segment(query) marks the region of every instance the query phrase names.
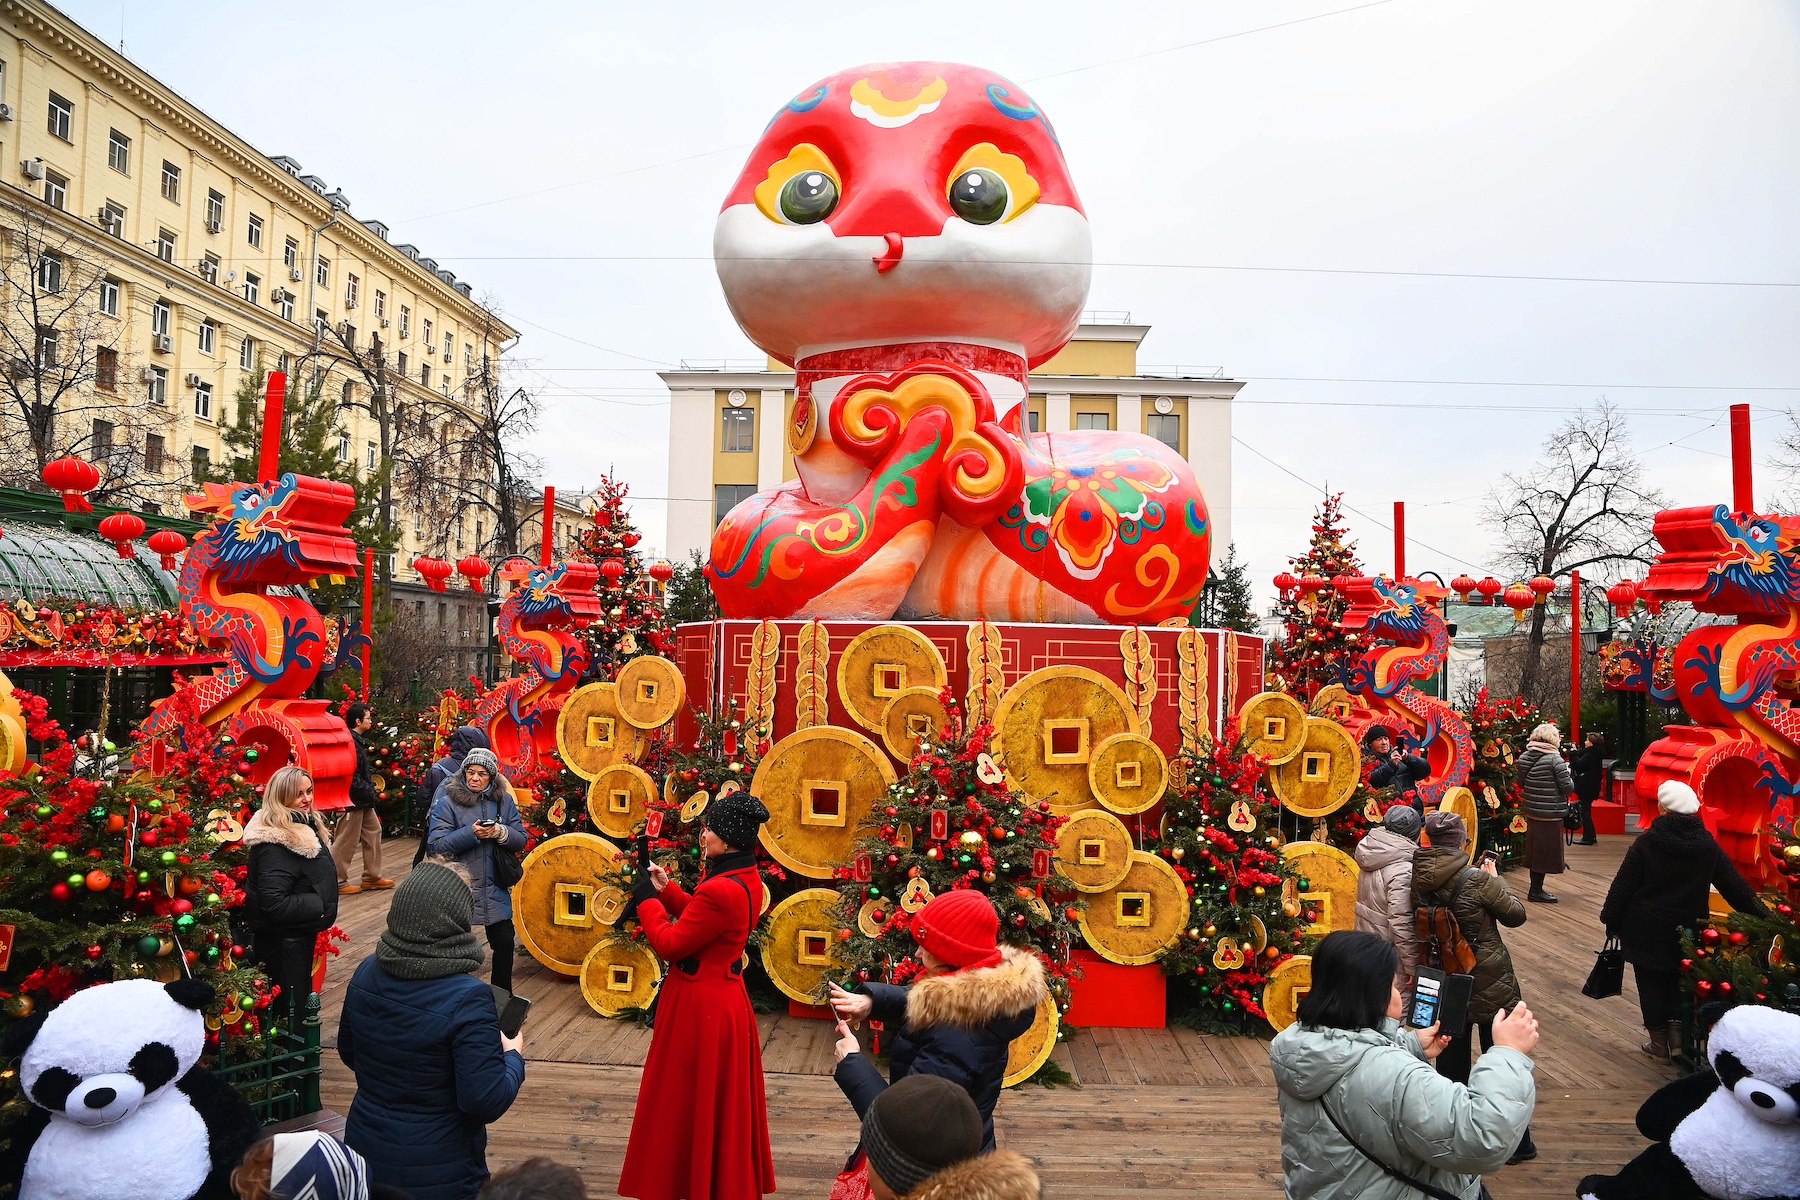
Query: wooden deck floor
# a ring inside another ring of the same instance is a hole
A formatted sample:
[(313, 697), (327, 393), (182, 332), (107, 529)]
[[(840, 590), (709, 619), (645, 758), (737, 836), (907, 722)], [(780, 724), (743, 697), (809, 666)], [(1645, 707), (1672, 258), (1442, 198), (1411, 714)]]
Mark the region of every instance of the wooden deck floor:
[[(1162, 1200), (1199, 1194), (1230, 1200), (1281, 1196), (1279, 1120), (1264, 1042), (1172, 1030), (1085, 1030), (1056, 1052), (1057, 1061), (1083, 1084), (1078, 1090), (1024, 1087), (1007, 1092), (997, 1111), (1000, 1141), (1037, 1161), (1050, 1196)], [(1595, 914), (1632, 834), (1569, 850), (1570, 871), (1550, 884), (1564, 903), (1529, 906), (1529, 922), (1506, 934), (1527, 998), (1543, 1025), (1543, 1038), (1536, 1053), (1538, 1101), (1534, 1132), (1542, 1157), (1489, 1178), (1496, 1198), (1571, 1196), (1575, 1182), (1589, 1171), (1614, 1169), (1643, 1149), (1632, 1120), (1643, 1097), (1675, 1075), (1641, 1055), (1635, 993), (1628, 975), (1625, 996), (1602, 1003), (1578, 994), (1601, 938)], [(527, 1033), (528, 1082), (513, 1110), (490, 1130), (489, 1163), (499, 1165), (542, 1152), (581, 1168), (595, 1196), (614, 1194), (649, 1032), (593, 1015), (574, 984), (521, 956), (514, 987), (535, 1002)], [(856, 1138), (853, 1117), (830, 1078), (832, 1035), (826, 1022), (767, 1015), (762, 1020), (771, 1132), (782, 1194), (821, 1198)], [(325, 1002), (327, 1042), (332, 1042), (346, 982), (383, 927), (388, 895), (385, 891), (342, 898), (339, 923), (351, 939), (329, 973)], [(332, 1054), (328, 1056), (324, 1101), (339, 1112), (348, 1111), (355, 1081)], [(388, 874), (404, 879), (413, 843), (387, 842)], [(1515, 890), (1525, 887), (1523, 873), (1510, 873)]]

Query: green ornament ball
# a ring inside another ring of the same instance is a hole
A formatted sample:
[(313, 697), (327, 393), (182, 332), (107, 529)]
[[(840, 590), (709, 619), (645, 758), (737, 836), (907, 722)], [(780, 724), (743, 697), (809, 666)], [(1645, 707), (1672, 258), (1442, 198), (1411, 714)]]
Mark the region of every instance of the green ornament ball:
[(241, 995), (237, 1004), (242, 1011), (250, 1011), (254, 1008), (255, 1002), (255, 998), (249, 995)]
[(151, 935), (146, 935), (138, 939), (136, 947), (139, 954), (146, 957), (150, 957), (155, 955), (160, 946), (159, 939)]
[(66, 850), (59, 849), (51, 852), (50, 856), (52, 861), (59, 864), (67, 861), (69, 856)]
[(106, 809), (99, 807), (95, 807), (89, 810), (88, 819), (92, 824), (99, 825), (103, 825), (107, 820), (110, 815)]
[(66, 881), (71, 888), (81, 888), (85, 887), (85, 875), (81, 873), (76, 873), (70, 875)]
[(146, 806), (150, 811), (155, 812), (161, 811), (164, 805), (162, 800), (153, 798), (148, 802)]
[(39, 805), (35, 811), (35, 815), (41, 819), (47, 819), (53, 816), (55, 809), (49, 805)]
[(191, 931), (195, 925), (195, 918), (190, 914), (183, 914), (175, 919), (174, 926), (177, 931), (184, 933)]
[(254, 763), (258, 761), (260, 757), (260, 752), (254, 748), (249, 748), (244, 751), (244, 757), (247, 762)]
[(209, 892), (205, 898), (205, 903), (210, 906), (217, 905), (221, 899), (218, 894)]
[(876, 887), (870, 887), (867, 894), (871, 898), (878, 898), (882, 895), (880, 889)]
[(204, 950), (203, 955), (204, 961), (209, 964), (216, 964), (220, 960), (222, 953), (219, 947), (215, 946), (209, 946)]
[(235, 739), (229, 735), (224, 735), (219, 740), (219, 745), (228, 747), (235, 744)]
[(108, 752), (112, 752), (117, 750), (116, 744), (110, 740), (102, 740), (102, 749)]
[(163, 851), (160, 856), (160, 861), (163, 866), (173, 866), (177, 860), (177, 855), (172, 851)]
[(151, 878), (150, 873), (146, 870), (140, 870), (137, 874), (137, 882), (140, 884), (147, 884)]

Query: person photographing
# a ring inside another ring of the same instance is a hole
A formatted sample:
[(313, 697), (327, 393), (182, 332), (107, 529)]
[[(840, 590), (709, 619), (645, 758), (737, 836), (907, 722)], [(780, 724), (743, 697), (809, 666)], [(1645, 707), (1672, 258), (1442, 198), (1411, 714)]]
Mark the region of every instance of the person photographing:
[[(1392, 790), (1399, 794), (1405, 794), (1430, 777), (1431, 769), (1427, 760), (1415, 754), (1408, 753), (1395, 743), (1392, 733), (1386, 726), (1374, 725), (1366, 732), (1364, 741), (1366, 754), (1376, 765), (1369, 775), (1370, 786), (1381, 791)], [(1422, 815), (1422, 800), (1414, 796), (1412, 802)]]

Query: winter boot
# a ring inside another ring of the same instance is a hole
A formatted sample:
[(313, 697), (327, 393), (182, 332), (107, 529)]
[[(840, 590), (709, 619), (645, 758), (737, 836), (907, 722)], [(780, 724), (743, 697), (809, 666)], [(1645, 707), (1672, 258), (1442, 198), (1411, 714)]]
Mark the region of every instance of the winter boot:
[(1640, 1046), (1642, 1051), (1659, 1062), (1670, 1063), (1672, 1034), (1678, 1037), (1679, 1024), (1672, 1024), (1664, 1029), (1646, 1029), (1650, 1040)]

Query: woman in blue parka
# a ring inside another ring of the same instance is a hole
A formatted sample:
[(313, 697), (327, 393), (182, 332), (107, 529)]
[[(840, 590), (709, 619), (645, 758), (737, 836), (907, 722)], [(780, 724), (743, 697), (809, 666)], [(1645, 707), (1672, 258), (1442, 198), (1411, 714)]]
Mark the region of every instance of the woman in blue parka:
[(460, 772), (447, 778), (438, 790), (430, 812), (426, 842), (429, 854), (457, 861), (469, 875), (474, 899), (473, 925), (484, 926), (492, 957), (491, 980), (495, 986), (511, 991), (515, 938), (510, 892), (495, 883), (494, 860), (499, 850), (522, 853), (528, 840), (508, 783), (500, 774), (498, 760), (491, 751), (475, 747), (465, 754)]

